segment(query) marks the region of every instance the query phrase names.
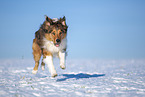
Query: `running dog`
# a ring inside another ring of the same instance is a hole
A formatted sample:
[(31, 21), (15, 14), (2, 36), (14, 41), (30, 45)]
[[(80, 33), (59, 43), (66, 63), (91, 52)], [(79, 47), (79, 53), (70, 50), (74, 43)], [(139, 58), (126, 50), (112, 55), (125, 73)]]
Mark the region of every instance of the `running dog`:
[(66, 25), (66, 21), (65, 16), (62, 18), (57, 19), (57, 18), (52, 19), (47, 16), (46, 15), (45, 20), (38, 31), (36, 32), (35, 33), (35, 40), (34, 38), (32, 47), (33, 51), (33, 55), (35, 62), (35, 66), (32, 72), (34, 74), (36, 74), (38, 70), (39, 62), (42, 54), (43, 57), (41, 65), (41, 69), (43, 70), (45, 69), (45, 65), (46, 63), (48, 67), (52, 77), (56, 77), (57, 75), (55, 68), (53, 64), (53, 57), (57, 57), (56, 56), (60, 59), (60, 66), (63, 70), (64, 69), (66, 68), (65, 63), (66, 56), (67, 42), (67, 37), (66, 39), (67, 34), (67, 30), (68, 26)]

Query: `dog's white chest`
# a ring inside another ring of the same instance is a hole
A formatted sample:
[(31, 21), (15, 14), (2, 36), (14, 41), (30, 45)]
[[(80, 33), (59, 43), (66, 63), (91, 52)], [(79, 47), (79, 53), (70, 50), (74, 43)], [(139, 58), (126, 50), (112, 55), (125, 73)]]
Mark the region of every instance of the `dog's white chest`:
[(62, 40), (59, 47), (56, 47), (52, 41), (46, 40), (44, 37), (43, 41), (44, 39), (44, 44), (43, 48), (45, 48), (46, 49), (54, 55), (54, 54), (58, 54), (58, 52), (62, 51), (66, 48), (67, 44), (67, 39), (65, 38)]

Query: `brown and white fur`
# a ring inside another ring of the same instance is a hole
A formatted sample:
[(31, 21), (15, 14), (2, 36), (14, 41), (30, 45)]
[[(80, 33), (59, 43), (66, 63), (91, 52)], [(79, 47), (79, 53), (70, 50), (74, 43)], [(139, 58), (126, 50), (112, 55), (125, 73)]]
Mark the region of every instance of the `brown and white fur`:
[(66, 66), (65, 65), (66, 54), (67, 44), (67, 40), (66, 38), (67, 34), (67, 30), (68, 26), (66, 24), (65, 15), (63, 18), (57, 19), (52, 19), (46, 16), (44, 23), (41, 25), (40, 29), (36, 32), (35, 33), (35, 39), (33, 41), (33, 47), (32, 45), (34, 59), (35, 61), (35, 66), (32, 72), (34, 74), (36, 74), (38, 70), (39, 62), (42, 54), (43, 56), (43, 57), (41, 65), (41, 69), (43, 70), (45, 69), (45, 65), (46, 63), (48, 67), (52, 77), (58, 76), (57, 75), (55, 68), (53, 64), (53, 57), (54, 57), (58, 56), (60, 60), (60, 67), (63, 69), (65, 69)]

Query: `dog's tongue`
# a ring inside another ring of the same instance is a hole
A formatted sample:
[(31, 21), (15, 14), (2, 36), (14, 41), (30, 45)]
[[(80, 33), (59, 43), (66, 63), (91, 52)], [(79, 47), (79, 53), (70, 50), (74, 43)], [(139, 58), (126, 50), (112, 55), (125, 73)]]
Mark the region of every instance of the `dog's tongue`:
[(57, 47), (59, 47), (59, 44), (54, 45)]

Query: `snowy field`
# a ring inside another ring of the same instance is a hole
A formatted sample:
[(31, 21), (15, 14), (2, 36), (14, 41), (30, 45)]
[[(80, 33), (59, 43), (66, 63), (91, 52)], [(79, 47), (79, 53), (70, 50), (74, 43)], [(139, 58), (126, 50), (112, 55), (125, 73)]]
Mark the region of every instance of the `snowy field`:
[(60, 63), (56, 59), (54, 63), (58, 74), (59, 75), (55, 78), (51, 78), (47, 66), (44, 72), (39, 68), (38, 72), (35, 76), (31, 72), (34, 66), (34, 62), (33, 60), (23, 59), (15, 60), (17, 59), (2, 60), (1, 58), (0, 63), (0, 97), (145, 97), (145, 59), (131, 60), (99, 60), (95, 59), (89, 60), (67, 60), (67, 66), (66, 70), (61, 70), (58, 64)]

